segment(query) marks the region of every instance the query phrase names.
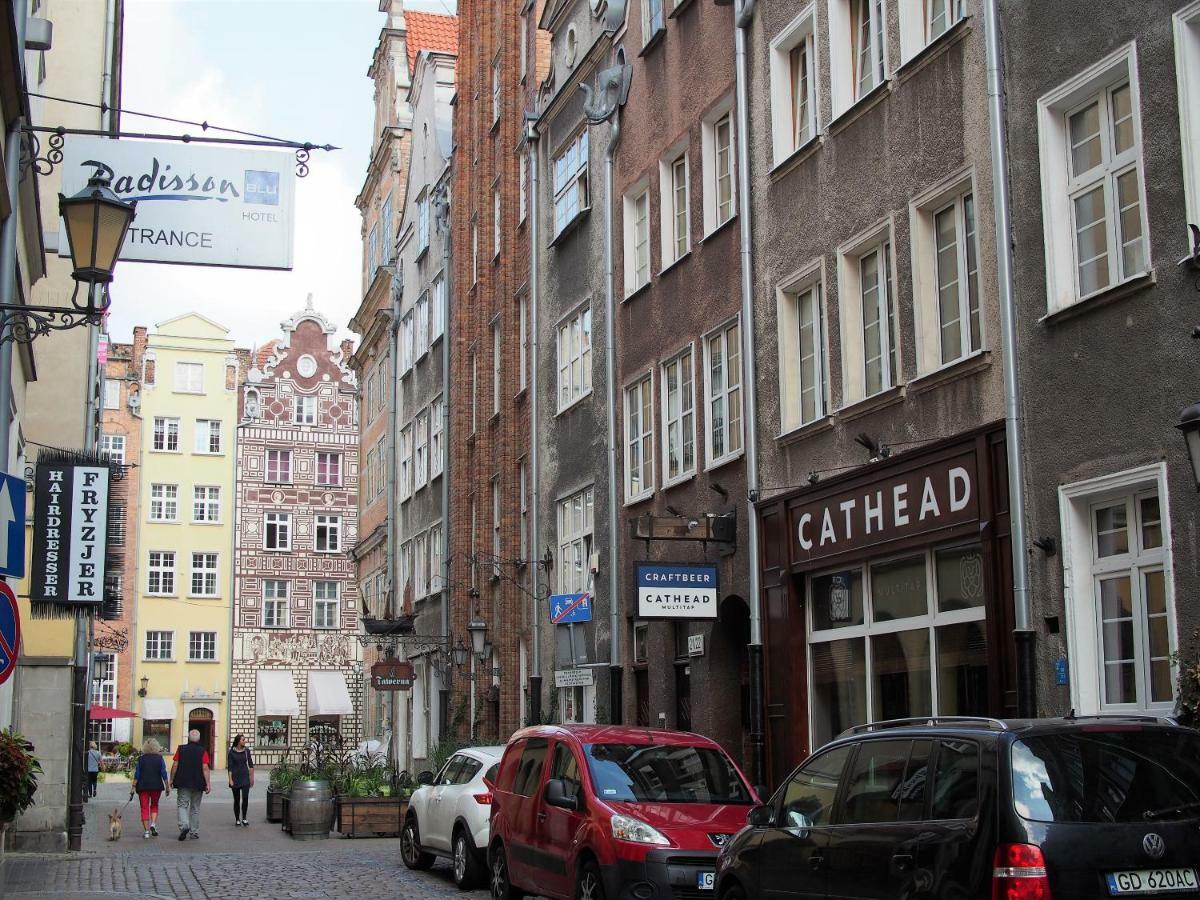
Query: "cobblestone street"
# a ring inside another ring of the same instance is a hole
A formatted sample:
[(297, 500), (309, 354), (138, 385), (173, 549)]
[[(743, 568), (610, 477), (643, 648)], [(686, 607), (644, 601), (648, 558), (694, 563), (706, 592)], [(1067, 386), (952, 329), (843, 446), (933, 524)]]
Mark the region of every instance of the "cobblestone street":
[(86, 898), (179, 898), (185, 900), (244, 898), (279, 900), (286, 898), (438, 898), (463, 896), (453, 884), (448, 863), (438, 863), (430, 872), (412, 873), (401, 864), (397, 839), (350, 840), (332, 836), (328, 841), (294, 842), (278, 825), (265, 822), (265, 778), (253, 791), (249, 812), (252, 827), (244, 829), (233, 826), (230, 792), (221, 784), (203, 801), (201, 835), (198, 841), (177, 841), (174, 796), (162, 800), (159, 838), (143, 839), (135, 801), (123, 810), (124, 837), (118, 842), (107, 841), (107, 814), (125, 803), (129, 787), (119, 784), (100, 785), (100, 795), (88, 804), (83, 852), (70, 854), (9, 854), (6, 869), (6, 896), (15, 900), (82, 900)]

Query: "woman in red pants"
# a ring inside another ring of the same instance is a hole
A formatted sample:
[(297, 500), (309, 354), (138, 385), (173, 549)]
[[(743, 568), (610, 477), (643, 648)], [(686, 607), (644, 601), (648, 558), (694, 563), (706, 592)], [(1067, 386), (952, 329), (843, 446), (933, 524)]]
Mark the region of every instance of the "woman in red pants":
[(164, 791), (169, 797), (170, 791), (167, 769), (161, 753), (162, 747), (152, 738), (145, 742), (142, 753), (135, 766), (131, 794), (131, 800), (135, 790), (139, 796), (145, 839), (158, 836), (157, 823), (159, 800)]

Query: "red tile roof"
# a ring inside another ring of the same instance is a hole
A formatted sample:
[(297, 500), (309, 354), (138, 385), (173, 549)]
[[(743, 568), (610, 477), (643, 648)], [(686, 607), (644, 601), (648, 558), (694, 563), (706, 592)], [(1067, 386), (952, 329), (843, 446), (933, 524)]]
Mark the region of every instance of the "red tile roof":
[(258, 348), (255, 354), (254, 365), (261, 371), (272, 356), (276, 348), (280, 343), (280, 339), (272, 339)]
[(427, 50), (457, 54), (458, 46), (458, 18), (454, 16), (420, 12), (405, 11), (404, 15), (407, 31), (407, 51), (410, 76), (415, 70), (416, 60), (419, 52)]

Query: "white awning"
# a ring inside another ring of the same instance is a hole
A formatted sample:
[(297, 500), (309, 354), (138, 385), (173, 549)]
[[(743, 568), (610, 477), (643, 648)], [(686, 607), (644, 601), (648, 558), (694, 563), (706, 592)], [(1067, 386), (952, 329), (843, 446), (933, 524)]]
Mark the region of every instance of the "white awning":
[(300, 716), (300, 709), (291, 672), (287, 670), (261, 670), (257, 672), (256, 716)]
[(174, 720), (177, 714), (175, 700), (168, 698), (143, 698), (142, 703), (142, 719), (147, 720)]
[(308, 715), (351, 715), (355, 712), (344, 676), (340, 671), (308, 671)]

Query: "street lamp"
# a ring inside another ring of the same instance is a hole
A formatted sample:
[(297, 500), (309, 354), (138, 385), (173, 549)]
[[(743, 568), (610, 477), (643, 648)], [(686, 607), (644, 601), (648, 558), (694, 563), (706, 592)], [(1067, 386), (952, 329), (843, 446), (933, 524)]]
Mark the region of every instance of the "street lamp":
[[(73, 268), (72, 276), (77, 283), (72, 302), (77, 308), (93, 312), (104, 312), (109, 304), (107, 285), (112, 281), (114, 268), (136, 211), (136, 201), (125, 203), (111, 190), (109, 179), (98, 174), (89, 179), (86, 187), (70, 198), (59, 194), (59, 211), (64, 222)], [(88, 299), (86, 307), (80, 307), (75, 298), (82, 283), (88, 283)], [(105, 285), (103, 303), (96, 304), (94, 293), (97, 285)]]
[(469, 650), (460, 637), (455, 643), (451, 650), (452, 661), (455, 666), (460, 667), (466, 663), (469, 654)]
[(1180, 416), (1180, 421), (1175, 427), (1182, 433), (1188, 453), (1197, 490), (1200, 491), (1200, 401), (1184, 409)]
[(485, 639), (487, 628), (487, 624), (478, 618), (474, 618), (468, 623), (467, 627), (472, 643), (472, 649), (476, 656), (482, 658), (484, 650)]
[(147, 697), (149, 680), (148, 676), (142, 676), (140, 680), (140, 687), (138, 691), (138, 696), (142, 698)]

